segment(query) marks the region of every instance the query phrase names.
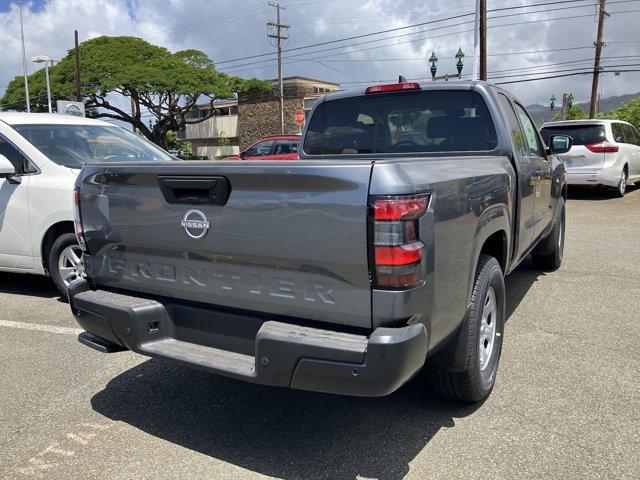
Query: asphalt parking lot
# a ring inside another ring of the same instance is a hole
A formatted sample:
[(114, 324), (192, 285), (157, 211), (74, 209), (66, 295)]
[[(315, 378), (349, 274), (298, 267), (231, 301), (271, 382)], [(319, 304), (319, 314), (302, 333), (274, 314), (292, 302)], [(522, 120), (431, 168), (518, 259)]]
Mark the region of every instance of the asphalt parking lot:
[(55, 479), (90, 478), (137, 479), (165, 478), (214, 479), (263, 478), (440, 478), (444, 479), (507, 478), (637, 478), (640, 467), (640, 193), (637, 187), (621, 200), (590, 190), (572, 191), (568, 205), (565, 262), (560, 271), (544, 274), (525, 264), (507, 279), (508, 315), (503, 356), (495, 390), (483, 405), (451, 404), (426, 391), (424, 384), (416, 380), (389, 397), (374, 399), (350, 398), (249, 385), (126, 352), (104, 356), (77, 343), (77, 325), (46, 279), (0, 273), (0, 479), (50, 478)]

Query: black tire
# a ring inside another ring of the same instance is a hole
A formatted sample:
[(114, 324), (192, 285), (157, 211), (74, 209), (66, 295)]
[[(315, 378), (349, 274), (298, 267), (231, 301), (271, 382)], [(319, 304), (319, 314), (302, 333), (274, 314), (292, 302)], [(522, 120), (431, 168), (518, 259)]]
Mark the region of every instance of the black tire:
[[(505, 309), (505, 292), (503, 272), (497, 260), (493, 257), (482, 254), (479, 259), (470, 304), (463, 327), (468, 329), (467, 356), (464, 369), (459, 372), (452, 372), (444, 368), (433, 365), (429, 367), (428, 372), (431, 383), (439, 394), (457, 400), (469, 402), (475, 402), (485, 399), (492, 391), (497, 373), (502, 346), (504, 329)], [(481, 355), (481, 339), (486, 350), (488, 339), (482, 334), (481, 330), (486, 323), (494, 325), (495, 331), (490, 353), (488, 357)], [(483, 322), (483, 312), (490, 290), (494, 292), (495, 312), (487, 322)]]
[(67, 248), (71, 247), (74, 250), (79, 250), (79, 245), (76, 237), (74, 233), (66, 233), (59, 236), (53, 243), (50, 249), (47, 265), (48, 271), (54, 284), (61, 294), (62, 298), (66, 299), (68, 298), (67, 283), (77, 277), (66, 277), (66, 284), (62, 274), (64, 273), (60, 268), (60, 261), (61, 257)]
[(625, 196), (627, 190), (628, 182), (628, 167), (625, 165), (623, 169), (619, 183), (615, 190), (615, 197), (621, 198)]
[(541, 269), (551, 271), (557, 270), (561, 266), (563, 259), (565, 236), (566, 218), (564, 197), (559, 197), (556, 212), (556, 216), (553, 229), (547, 237), (541, 241), (532, 254), (534, 264)]

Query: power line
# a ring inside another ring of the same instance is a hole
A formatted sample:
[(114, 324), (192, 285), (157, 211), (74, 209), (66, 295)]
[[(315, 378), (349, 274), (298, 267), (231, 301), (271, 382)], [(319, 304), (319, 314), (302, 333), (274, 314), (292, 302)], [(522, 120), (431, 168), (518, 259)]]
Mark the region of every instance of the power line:
[[(282, 52), (290, 52), (332, 44), (389, 33), (452, 20), (457, 20), (464, 17), (474, 16), (475, 12), (467, 12), (469, 13), (460, 14), (439, 19), (436, 19), (395, 28), (383, 30), (322, 42), (315, 43), (287, 49)], [(512, 10), (564, 3), (574, 3), (588, 0), (565, 0), (561, 1), (545, 2), (526, 5), (511, 6), (487, 11), (497, 11)], [(536, 12), (523, 12), (490, 17), (490, 19), (497, 19), (520, 15), (528, 15), (536, 13), (545, 13), (550, 11), (589, 7), (590, 5), (575, 5), (567, 7), (560, 7), (556, 9), (552, 9), (540, 10)], [(273, 55), (271, 52), (236, 58), (217, 62), (218, 65), (253, 59)], [(639, 0), (617, 0), (609, 3), (621, 3), (634, 2)], [(458, 23), (457, 25), (474, 22), (472, 21)], [(422, 32), (415, 32), (411, 34), (417, 34)], [(565, 18), (573, 18), (571, 17), (562, 17)]]
[[(463, 33), (473, 32), (473, 29), (463, 30), (447, 33), (442, 35), (425, 37), (418, 38), (401, 42), (397, 42), (361, 49), (352, 50), (349, 52), (341, 52), (336, 54), (310, 58), (305, 56), (366, 44), (377, 42), (419, 33), (426, 33), (445, 28), (451, 28), (452, 26), (438, 27), (428, 30), (379, 39), (371, 40), (354, 44), (334, 47), (283, 57), (287, 60), (304, 57), (308, 60), (323, 60), (331, 56), (341, 55), (354, 53), (401, 45), (411, 43), (454, 35), (459, 35)], [(571, 20), (582, 18), (591, 17), (590, 13), (589, 15), (555, 17), (550, 19), (534, 20), (506, 23), (498, 25), (492, 25), (488, 28), (498, 28), (525, 24), (538, 23), (542, 21)], [(254, 62), (250, 62), (229, 67), (228, 73), (234, 73), (251, 70), (264, 66), (264, 63), (272, 61), (273, 59)], [(637, 10), (611, 12), (614, 13), (625, 13), (639, 11)], [(236, 68), (243, 66), (252, 66), (255, 68), (239, 69)], [(544, 51), (531, 51), (531, 53), (540, 53)], [(473, 21), (459, 23), (459, 25), (466, 23), (473, 23)], [(593, 48), (591, 47), (578, 47), (581, 48)], [(296, 63), (296, 61), (284, 63)]]
[[(437, 27), (427, 30), (423, 30), (415, 32), (350, 44), (312, 51), (283, 57), (286, 59), (298, 58), (319, 53), (338, 50), (355, 46), (373, 43), (417, 34), (430, 32), (446, 28), (453, 27), (449, 25), (447, 26)], [(409, 40), (402, 42), (395, 42), (364, 49), (351, 50), (350, 52), (342, 52), (337, 55), (342, 55), (346, 53), (355, 53), (365, 51), (427, 40), (474, 31), (474, 29), (452, 32), (444, 35), (425, 37)], [(583, 18), (592, 18), (591, 14), (585, 15), (577, 15), (556, 17), (545, 19), (540, 19), (494, 25), (490, 25), (489, 28), (497, 28), (527, 24), (536, 23), (543, 21), (572, 20)], [(244, 63), (225, 67), (229, 73), (253, 70), (253, 68), (238, 70), (238, 67), (249, 66), (261, 66), (266, 62), (272, 62), (273, 58), (270, 59)], [(611, 14), (636, 12), (640, 10), (623, 10), (621, 11), (611, 12)], [(458, 26), (474, 22), (472, 21), (459, 22)], [(514, 16), (510, 14), (492, 18), (501, 18)], [(313, 58), (323, 60), (331, 55)], [(541, 51), (533, 51), (530, 53), (538, 53)], [(283, 50), (284, 51), (291, 51), (291, 49)], [(618, 0), (621, 1), (630, 1), (628, 0)]]
[[(213, 17), (197, 21), (197, 22), (180, 25), (170, 29), (141, 35), (148, 38), (151, 37), (163, 37), (168, 36), (185, 31), (197, 30), (203, 28), (211, 28), (211, 22), (216, 22), (218, 23), (227, 21), (236, 18), (240, 16), (245, 17), (253, 10), (259, 10), (266, 8), (266, 4), (262, 2), (259, 4), (245, 8), (223, 16)], [(256, 11), (255, 13), (249, 16), (254, 16), (260, 12)]]
[[(550, 79), (567, 77), (579, 75), (589, 75), (593, 73), (592, 69), (586, 71), (556, 75), (547, 76), (543, 77), (526, 79), (506, 81), (502, 82), (495, 82), (496, 85), (512, 84), (519, 83), (524, 83), (534, 81), (545, 80)], [(603, 70), (599, 73), (613, 73), (615, 74), (633, 72), (640, 72), (640, 69), (618, 69), (614, 70)]]
[[(332, 44), (362, 38), (398, 31), (441, 22), (453, 20), (463, 17), (474, 15), (473, 13), (468, 13), (466, 14), (453, 16), (445, 18), (423, 22), (417, 24), (374, 32), (338, 39), (286, 49), (283, 52), (297, 51), (310, 48)], [(272, 53), (262, 53), (264, 54), (259, 54), (228, 60), (218, 62), (219, 65), (229, 63), (257, 58), (272, 55)]]

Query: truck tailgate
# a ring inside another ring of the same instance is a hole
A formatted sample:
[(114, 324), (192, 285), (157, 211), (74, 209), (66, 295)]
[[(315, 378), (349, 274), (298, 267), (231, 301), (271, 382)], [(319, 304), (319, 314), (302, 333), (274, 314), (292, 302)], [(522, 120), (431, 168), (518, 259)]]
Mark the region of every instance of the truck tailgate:
[(96, 285), (278, 315), (290, 316), (369, 328), (371, 324), (371, 298), (367, 246), (367, 201), (371, 164), (368, 160), (327, 164), (320, 162), (184, 162), (167, 164), (153, 163), (85, 167), (79, 179), (81, 216), (87, 245), (87, 269)]

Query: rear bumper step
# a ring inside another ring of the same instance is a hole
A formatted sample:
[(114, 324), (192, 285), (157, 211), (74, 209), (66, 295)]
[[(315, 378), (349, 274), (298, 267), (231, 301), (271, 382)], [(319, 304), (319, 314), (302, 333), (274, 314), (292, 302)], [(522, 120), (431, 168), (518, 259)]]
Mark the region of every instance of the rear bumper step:
[(127, 350), (126, 348), (120, 345), (111, 342), (102, 338), (96, 336), (86, 331), (82, 331), (78, 336), (78, 341), (81, 343), (102, 353), (113, 353)]
[[(423, 324), (412, 325), (400, 328), (378, 328), (369, 336), (351, 334), (273, 321), (265, 321), (258, 324), (245, 343), (234, 338), (233, 329), (238, 329), (238, 335), (247, 335), (246, 329), (238, 319), (228, 319), (213, 310), (203, 312), (208, 315), (200, 325), (212, 326), (218, 322), (225, 324), (216, 331), (208, 330), (195, 335), (199, 343), (193, 343), (193, 327), (188, 336), (179, 326), (187, 320), (178, 317), (186, 313), (159, 302), (106, 291), (90, 290), (85, 281), (81, 280), (70, 285), (70, 304), (77, 321), (87, 331), (79, 335), (79, 342), (105, 353), (126, 349), (149, 356), (167, 358), (218, 374), (265, 385), (282, 386), (322, 392), (360, 396), (381, 396), (391, 393), (411, 378), (424, 365), (428, 344), (427, 332)], [(196, 316), (204, 313), (191, 310), (190, 314)]]

